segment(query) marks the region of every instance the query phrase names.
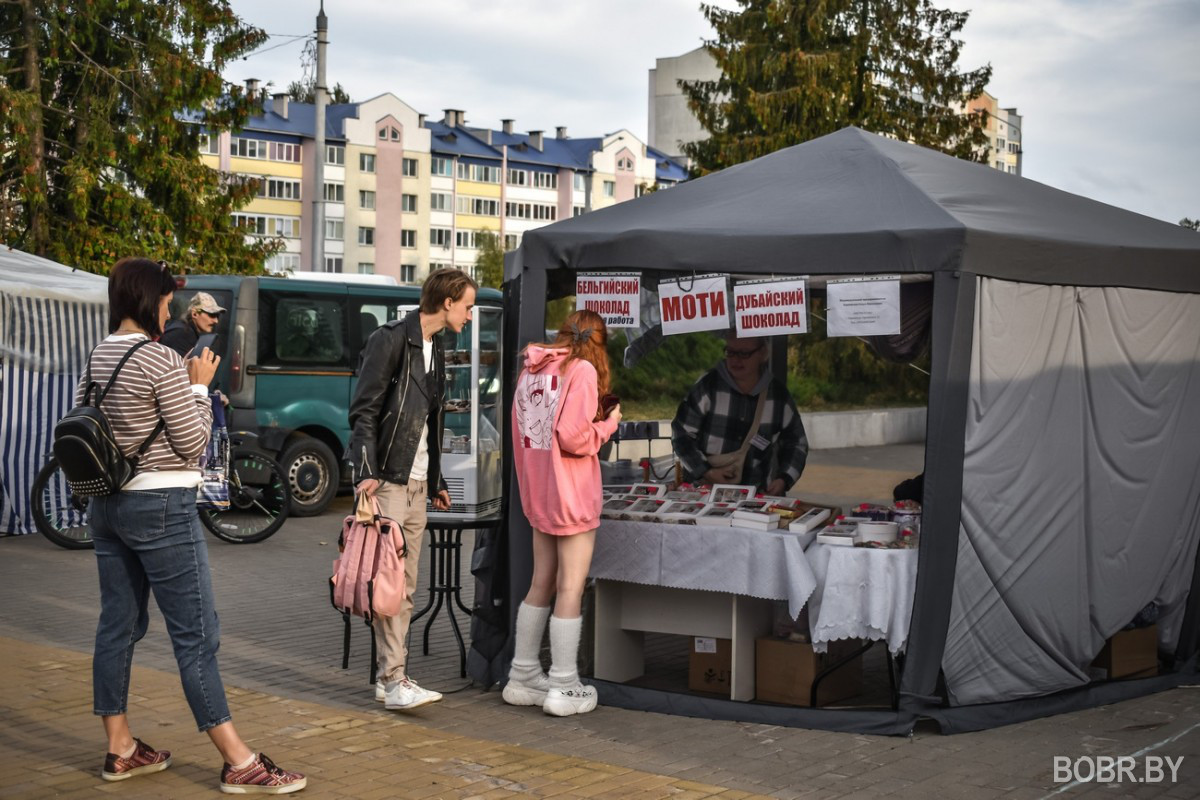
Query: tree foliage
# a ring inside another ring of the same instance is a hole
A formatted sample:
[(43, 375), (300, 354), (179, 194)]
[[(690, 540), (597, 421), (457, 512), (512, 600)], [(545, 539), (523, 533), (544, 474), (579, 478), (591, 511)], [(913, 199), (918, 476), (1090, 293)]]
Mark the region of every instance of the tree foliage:
[(1196, 231), (1200, 231), (1200, 218), (1194, 220), (1186, 217), (1179, 220), (1179, 225)]
[(480, 286), (500, 289), (503, 282), (504, 263), (503, 262), (504, 254), (498, 234), (480, 231), (477, 235), (477, 241), (478, 247), (475, 264), (475, 277)]
[(14, 0), (0, 4), (0, 203), (0, 237), (6, 244), (102, 274), (121, 256), (142, 255), (165, 259), (188, 270), (208, 272), (260, 272), (265, 258), (279, 248), (279, 241), (263, 240), (248, 245), (230, 216), (254, 197), (254, 184), (225, 181), (199, 159), (199, 138), (203, 130), (237, 130), (258, 107), (258, 101), (220, 78), (225, 65), (263, 43), (266, 33), (243, 24), (224, 0)]
[(972, 160), (987, 160), (987, 139), (981, 116), (960, 114), (967, 101), (981, 95), (991, 75), (991, 66), (960, 72), (957, 63), (962, 42), (957, 38), (969, 14), (935, 8), (929, 0), (738, 0), (741, 9), (727, 10), (705, 4), (701, 8), (718, 35), (705, 45), (723, 73), (716, 81), (681, 81), (689, 106), (709, 135), (707, 139), (683, 145), (698, 175), (724, 168), (852, 125)]
[[(293, 81), (288, 85), (287, 93), (293, 101), (303, 103), (315, 103), (315, 80), (307, 80), (305, 81)], [(339, 82), (329, 92), (329, 103), (334, 104), (348, 104), (353, 102), (348, 93)]]

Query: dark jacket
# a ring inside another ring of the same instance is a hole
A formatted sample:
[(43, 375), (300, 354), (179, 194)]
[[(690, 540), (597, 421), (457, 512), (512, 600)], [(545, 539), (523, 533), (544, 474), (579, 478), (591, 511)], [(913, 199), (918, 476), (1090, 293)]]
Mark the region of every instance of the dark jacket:
[(354, 484), (366, 479), (378, 479), (400, 484), (407, 484), (417, 449), (421, 430), (427, 423), (429, 468), (427, 477), (430, 497), (447, 488), (440, 469), (440, 455), (443, 425), (443, 401), (445, 389), (444, 351), (440, 335), (433, 338), (433, 375), (427, 377), (423, 359), (422, 334), (419, 311), (415, 309), (403, 319), (387, 323), (370, 335), (362, 353), (357, 384), (349, 409), (351, 432), (350, 443), (346, 457), (351, 466)]
[(174, 350), (186, 359), (189, 354), (196, 344), (200, 333), (192, 323), (190, 317), (185, 321), (177, 320), (169, 321), (158, 341), (162, 344)]

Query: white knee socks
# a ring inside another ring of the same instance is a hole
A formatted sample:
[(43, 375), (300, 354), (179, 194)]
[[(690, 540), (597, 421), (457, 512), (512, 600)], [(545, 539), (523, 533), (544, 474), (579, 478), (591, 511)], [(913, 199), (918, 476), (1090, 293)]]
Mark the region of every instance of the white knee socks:
[(519, 607), (516, 622), (514, 656), (509, 675), (519, 680), (529, 680), (541, 674), (540, 654), (543, 635), (550, 615), (550, 608), (533, 606), (523, 601)]
[(580, 642), (582, 622), (581, 617), (565, 618), (552, 616), (549, 625), (552, 663), (549, 675), (551, 688), (570, 688), (579, 684), (578, 667), (578, 653)]

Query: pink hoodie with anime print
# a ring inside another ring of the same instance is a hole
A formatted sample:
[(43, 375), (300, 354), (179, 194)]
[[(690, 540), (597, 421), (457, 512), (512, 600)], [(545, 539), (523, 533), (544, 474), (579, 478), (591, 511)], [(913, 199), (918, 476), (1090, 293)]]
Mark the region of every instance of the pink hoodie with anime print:
[(598, 450), (616, 431), (617, 422), (610, 420), (594, 421), (598, 407), (598, 386), (596, 369), (584, 359), (574, 359), (563, 374), (561, 368), (568, 354), (567, 350), (533, 345), (526, 350), (525, 365), (518, 379), (514, 399), (512, 421), (515, 466), (524, 513), (533, 527), (548, 534), (567, 535), (595, 529), (598, 525), (602, 502)]

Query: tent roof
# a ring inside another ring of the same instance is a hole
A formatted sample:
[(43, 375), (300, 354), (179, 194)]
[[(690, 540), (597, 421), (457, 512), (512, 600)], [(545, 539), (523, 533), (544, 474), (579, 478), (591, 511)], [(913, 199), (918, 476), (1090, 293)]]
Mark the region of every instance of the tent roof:
[(527, 232), (509, 268), (509, 278), (522, 269), (622, 269), (783, 274), (923, 273), (962, 270), (1009, 280), (1074, 285), (1113, 285), (1200, 292), (1200, 235), (1184, 228), (1074, 195), (981, 165), (851, 127), (638, 199)]
[(71, 268), (57, 262), (18, 250), (0, 247), (0, 293), (31, 297), (46, 298), (70, 302), (82, 302), (108, 304), (107, 278)]

